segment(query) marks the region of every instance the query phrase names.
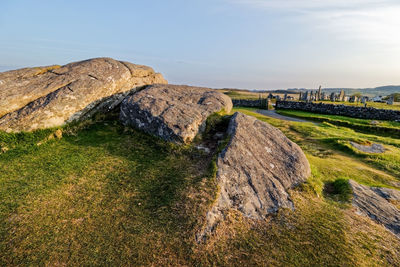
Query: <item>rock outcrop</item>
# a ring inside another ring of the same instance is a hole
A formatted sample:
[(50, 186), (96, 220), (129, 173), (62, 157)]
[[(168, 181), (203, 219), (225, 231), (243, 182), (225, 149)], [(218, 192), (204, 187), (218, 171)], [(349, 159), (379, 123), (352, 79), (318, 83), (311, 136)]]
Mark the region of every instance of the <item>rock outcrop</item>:
[(188, 143), (202, 130), (205, 125), (207, 117), (213, 113), (223, 110), (230, 112), (232, 105), (231, 99), (227, 96), (213, 89), (188, 86), (170, 85), (152, 85), (141, 91), (124, 99), (121, 105), (120, 120), (125, 125), (130, 125), (138, 128), (150, 134), (158, 136), (165, 140), (178, 143)]
[(383, 153), (387, 150), (385, 148), (382, 144), (378, 144), (374, 143), (369, 146), (367, 145), (358, 144), (358, 143), (350, 141), (350, 145), (359, 150), (360, 151), (367, 153)]
[(197, 238), (201, 238), (213, 229), (224, 216), (225, 212), (229, 209), (239, 210), (244, 216), (256, 219), (262, 219), (281, 208), (295, 209), (287, 190), (302, 182), (310, 175), (310, 166), (304, 154), (299, 146), (288, 139), (281, 131), (265, 122), (260, 121), (255, 118), (236, 112), (231, 119), (228, 129), (230, 140), (227, 146), (219, 155), (217, 161), (218, 170), (217, 179), (220, 189), (219, 195), (214, 205), (207, 215), (207, 226)]
[[(115, 102), (122, 101), (127, 91), (145, 85), (157, 83), (167, 83), (161, 74), (155, 73), (153, 69), (149, 67), (116, 60), (109, 58), (97, 58), (73, 63), (62, 66), (53, 66), (22, 69), (0, 73), (0, 130), (11, 131), (30, 131), (35, 129), (59, 126), (67, 122), (79, 119), (96, 107), (106, 99), (108, 99), (108, 105), (112, 106)], [(111, 100), (107, 98), (114, 95)], [(118, 97), (114, 96), (123, 93)]]
[(400, 195), (399, 191), (391, 189), (383, 188), (370, 187), (359, 184), (352, 180), (349, 180), (349, 183), (353, 191), (353, 197), (352, 204), (358, 209), (360, 213), (383, 225), (392, 232), (400, 238), (400, 211), (391, 201), (400, 201)]

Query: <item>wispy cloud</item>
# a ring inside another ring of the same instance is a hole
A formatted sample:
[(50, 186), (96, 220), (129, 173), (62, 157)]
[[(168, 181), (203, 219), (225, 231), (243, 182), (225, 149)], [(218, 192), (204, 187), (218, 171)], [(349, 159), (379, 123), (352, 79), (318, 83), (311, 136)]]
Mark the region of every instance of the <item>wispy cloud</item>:
[(271, 12), (289, 13), (298, 19), (317, 30), (327, 31), (333, 34), (335, 39), (361, 40), (372, 44), (387, 45), (392, 49), (400, 49), (400, 37), (399, 33), (400, 25), (400, 0), (227, 0), (228, 2), (253, 8), (262, 9)]
[(350, 9), (357, 10), (363, 8), (375, 8), (379, 7), (388, 6), (399, 5), (399, 2), (396, 0), (228, 0), (229, 2), (238, 4), (242, 4), (259, 8), (284, 9), (292, 11), (297, 11), (301, 12), (310, 11), (316, 11), (328, 9), (330, 10), (339, 9), (344, 9), (348, 10)]

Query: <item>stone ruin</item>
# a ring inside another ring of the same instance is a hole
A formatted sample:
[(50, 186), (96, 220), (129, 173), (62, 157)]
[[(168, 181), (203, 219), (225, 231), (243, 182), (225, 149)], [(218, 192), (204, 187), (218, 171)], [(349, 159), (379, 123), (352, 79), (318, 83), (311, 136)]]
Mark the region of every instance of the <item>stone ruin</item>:
[[(342, 102), (347, 102), (356, 103), (360, 102), (364, 104), (372, 100), (368, 97), (366, 96), (362, 96), (360, 97), (355, 95), (351, 96), (347, 95), (343, 89), (338, 93), (334, 92), (328, 95), (326, 92), (322, 92), (322, 90), (321, 85), (317, 91), (312, 91), (300, 92), (299, 95), (299, 100), (307, 102), (320, 101)], [(389, 99), (388, 104), (390, 101)]]

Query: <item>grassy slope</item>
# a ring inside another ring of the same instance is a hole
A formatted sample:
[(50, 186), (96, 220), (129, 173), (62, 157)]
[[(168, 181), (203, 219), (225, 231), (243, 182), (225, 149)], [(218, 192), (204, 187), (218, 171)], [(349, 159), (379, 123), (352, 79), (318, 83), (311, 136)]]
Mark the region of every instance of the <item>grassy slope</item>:
[[(323, 182), (328, 180), (346, 177), (353, 179), (363, 184), (374, 186), (398, 187), (399, 179), (395, 178), (400, 176), (400, 170), (398, 170), (400, 163), (400, 149), (399, 151), (400, 139), (370, 135), (356, 132), (351, 129), (343, 127), (337, 127), (327, 123), (316, 124), (311, 123), (285, 122), (264, 116), (255, 112), (256, 109), (248, 108), (237, 108), (236, 110), (256, 117), (261, 120), (266, 121), (279, 128), (291, 139), (301, 146), (309, 160), (315, 173), (323, 173), (320, 178)], [(344, 144), (348, 141), (354, 141), (362, 143), (375, 142), (383, 143), (389, 150), (382, 154), (369, 154), (352, 150)], [(379, 159), (385, 160), (386, 164), (382, 164), (375, 162)], [(382, 169), (376, 169), (378, 165)], [(369, 162), (364, 159), (370, 159)]]
[[(383, 135), (389, 135), (389, 136), (382, 136), (357, 132), (352, 129), (345, 127), (337, 127), (331, 124), (338, 120), (347, 122), (354, 125), (361, 124), (369, 125), (369, 120), (354, 119), (341, 116), (325, 115), (299, 111), (277, 111), (283, 115), (294, 116), (309, 119), (319, 118), (323, 121), (327, 121), (331, 123), (323, 123), (316, 126), (311, 126), (311, 128), (305, 124), (296, 124), (291, 128), (295, 130), (306, 133), (309, 132), (309, 136), (322, 142), (338, 150), (341, 150), (354, 156), (360, 158), (369, 163), (392, 174), (396, 177), (400, 177), (400, 141), (397, 137), (397, 133), (393, 133), (394, 137), (390, 137), (390, 131), (388, 131)], [(365, 143), (369, 144), (373, 142), (384, 144), (387, 150), (384, 154), (370, 154), (361, 152), (353, 148), (349, 143), (349, 141), (353, 141), (361, 143)], [(398, 130), (400, 130), (400, 125), (393, 121), (391, 128)], [(372, 125), (371, 127), (370, 132), (376, 132)], [(381, 125), (385, 123), (389, 124), (391, 122), (380, 122)], [(361, 130), (364, 132), (369, 132), (364, 129)], [(355, 126), (351, 128), (358, 129)]]
[(396, 181), (394, 177), (372, 167), (353, 155), (331, 150), (328, 145), (309, 136), (316, 126), (312, 124), (283, 123), (257, 114), (248, 109), (240, 109), (246, 113), (256, 116), (279, 127), (291, 138), (301, 145), (310, 161), (313, 175), (306, 184), (291, 192), (297, 209), (293, 212), (284, 210), (268, 219), (268, 223), (248, 221), (233, 210), (226, 221), (206, 243), (196, 245), (194, 238), (196, 230), (202, 223), (206, 212), (216, 194), (216, 184), (209, 167), (211, 158), (190, 147), (182, 147), (171, 145), (132, 129), (126, 129), (114, 121), (102, 120), (64, 136), (61, 140), (51, 140), (40, 146), (35, 145), (46, 136), (51, 130), (25, 135), (0, 135), (1, 141), (12, 149), (0, 157), (0, 192), (0, 265), (195, 265), (270, 265), (274, 266), (303, 265), (332, 266), (358, 265), (362, 266), (400, 264), (400, 245), (395, 237), (368, 219), (356, 215), (348, 204), (335, 201), (332, 196), (324, 196), (322, 189), (326, 182), (336, 180), (340, 177), (351, 178), (366, 184), (391, 185)]
[[(192, 148), (174, 146), (134, 130), (123, 132), (124, 128), (116, 123), (106, 121), (97, 123), (81, 131), (75, 136), (67, 136), (60, 140), (54, 140), (40, 146), (20, 146), (1, 156), (0, 167), (4, 171), (0, 173), (0, 234), (0, 265), (39, 265), (46, 263), (50, 265), (64, 264), (75, 265), (120, 264), (127, 262), (145, 265), (154, 262), (170, 261), (176, 263), (188, 261), (194, 226), (198, 221), (194, 215), (204, 213), (207, 202), (213, 199), (215, 181), (209, 177), (208, 159)], [(197, 187), (201, 192), (193, 192), (189, 195), (182, 193), (190, 187)]]

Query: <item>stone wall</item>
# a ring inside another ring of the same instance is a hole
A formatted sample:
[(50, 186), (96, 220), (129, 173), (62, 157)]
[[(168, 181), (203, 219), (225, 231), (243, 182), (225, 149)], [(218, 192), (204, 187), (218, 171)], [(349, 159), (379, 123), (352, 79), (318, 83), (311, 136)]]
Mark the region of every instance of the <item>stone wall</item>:
[(268, 104), (268, 100), (266, 99), (249, 100), (247, 99), (232, 99), (233, 106), (252, 107), (263, 108), (267, 108)]
[(276, 105), (276, 109), (284, 109), (299, 110), (318, 113), (324, 114), (345, 116), (364, 119), (387, 120), (396, 121), (400, 121), (400, 110), (396, 110), (378, 109), (371, 107), (363, 107), (343, 105), (328, 104), (318, 103), (302, 102), (292, 101), (277, 101)]

